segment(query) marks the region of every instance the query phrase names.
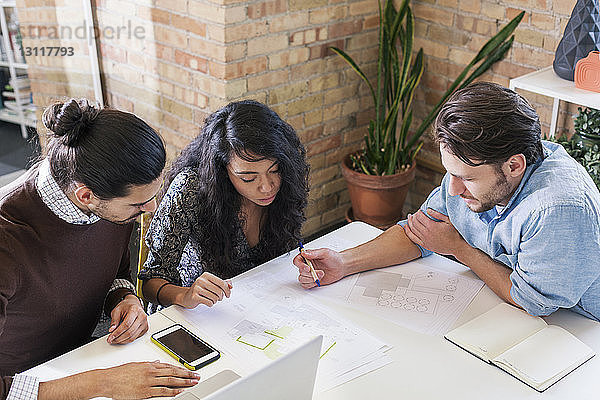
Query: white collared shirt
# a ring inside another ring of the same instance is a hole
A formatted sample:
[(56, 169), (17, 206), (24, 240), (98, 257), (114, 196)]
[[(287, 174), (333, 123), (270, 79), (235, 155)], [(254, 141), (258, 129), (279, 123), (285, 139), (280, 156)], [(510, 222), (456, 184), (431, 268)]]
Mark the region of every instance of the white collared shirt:
[(88, 216), (73, 203), (61, 189), (51, 174), (50, 167), (48, 159), (45, 159), (39, 167), (38, 174), (36, 181), (36, 187), (37, 191), (45, 205), (56, 215), (61, 219), (68, 223), (80, 225), (92, 224), (101, 220), (98, 216), (92, 213)]

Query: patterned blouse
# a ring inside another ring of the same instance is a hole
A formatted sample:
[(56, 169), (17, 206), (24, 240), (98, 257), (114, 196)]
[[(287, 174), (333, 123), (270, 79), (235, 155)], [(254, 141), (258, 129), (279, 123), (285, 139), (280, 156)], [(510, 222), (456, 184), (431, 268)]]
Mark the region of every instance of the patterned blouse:
[[(198, 226), (199, 216), (199, 177), (192, 169), (188, 168), (180, 172), (173, 180), (154, 215), (145, 239), (149, 249), (148, 257), (138, 277), (142, 280), (148, 280), (152, 278), (161, 278), (179, 286), (190, 287), (203, 272), (209, 272), (223, 279), (227, 279), (244, 272), (266, 261), (264, 254), (267, 245), (262, 238), (257, 245), (251, 248), (248, 244), (239, 220), (231, 239), (233, 244), (232, 249), (232, 264), (216, 271), (208, 256), (203, 257), (203, 252), (194, 234), (197, 229), (208, 228)], [(150, 303), (148, 310), (151, 313), (161, 309), (160, 305)]]

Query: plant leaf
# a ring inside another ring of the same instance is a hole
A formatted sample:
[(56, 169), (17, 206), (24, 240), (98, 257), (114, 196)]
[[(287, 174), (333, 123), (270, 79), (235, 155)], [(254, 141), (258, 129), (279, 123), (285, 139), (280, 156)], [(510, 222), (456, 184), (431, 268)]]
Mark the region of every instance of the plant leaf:
[[(440, 99), (427, 116), (423, 120), (406, 145), (409, 149), (416, 145), (422, 135), (431, 124), (437, 115), (443, 104), (463, 81), (472, 67), (479, 61), (490, 54), (496, 54), (495, 50), (504, 48), (504, 39), (508, 38), (516, 28), (524, 16), (524, 12), (521, 12), (514, 18), (503, 28), (487, 42), (473, 59), (463, 70)], [(479, 69), (477, 77), (486, 70)], [(486, 63), (487, 69), (494, 63)], [(508, 48), (512, 43), (513, 37), (509, 41)]]
[(376, 98), (374, 89), (371, 83), (368, 78), (350, 56), (342, 50), (336, 47), (331, 46), (330, 49), (337, 54), (352, 67), (352, 68), (367, 84), (371, 92), (375, 101)]

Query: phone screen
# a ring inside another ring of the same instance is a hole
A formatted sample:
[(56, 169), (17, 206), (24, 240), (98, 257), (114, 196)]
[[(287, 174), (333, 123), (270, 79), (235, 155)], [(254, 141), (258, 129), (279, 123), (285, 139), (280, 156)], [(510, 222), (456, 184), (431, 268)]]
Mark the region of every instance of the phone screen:
[(161, 343), (165, 346), (170, 349), (182, 358), (188, 363), (201, 358), (215, 351), (214, 350), (182, 329), (178, 329), (157, 339)]

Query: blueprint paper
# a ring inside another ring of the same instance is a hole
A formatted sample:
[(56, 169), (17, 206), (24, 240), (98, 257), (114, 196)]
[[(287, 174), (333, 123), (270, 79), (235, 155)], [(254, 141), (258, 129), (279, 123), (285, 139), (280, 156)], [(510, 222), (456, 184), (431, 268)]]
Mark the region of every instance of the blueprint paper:
[[(478, 279), (464, 266), (435, 254), (405, 264), (363, 272), (346, 278), (327, 287), (315, 288), (310, 291), (311, 295), (324, 299), (335, 299), (364, 312), (375, 315), (418, 332), (434, 335), (443, 335), (451, 329), (456, 321), (484, 285), (482, 281)], [(325, 247), (340, 251), (357, 245), (344, 239), (323, 237), (312, 243), (309, 248)]]
[(200, 307), (193, 310), (178, 308), (163, 310), (163, 314), (177, 313), (193, 325), (221, 350), (225, 351), (239, 362), (241, 370), (248, 373), (287, 353), (313, 337), (320, 335), (324, 337), (316, 384), (317, 390), (321, 391), (329, 389), (388, 363), (390, 358), (384, 355), (389, 346), (351, 322), (339, 317), (300, 287), (296, 279), (296, 272), (290, 266), (292, 254), (272, 261), (270, 266), (261, 271), (255, 271), (233, 279), (232, 296), (210, 308)]
[(352, 277), (353, 283), (346, 293), (346, 302), (359, 309), (376, 315), (419, 332), (435, 335), (443, 335), (449, 330), (483, 285), (483, 281), (462, 276), (451, 272), (443, 271), (421, 263), (407, 263), (402, 265), (364, 272)]

